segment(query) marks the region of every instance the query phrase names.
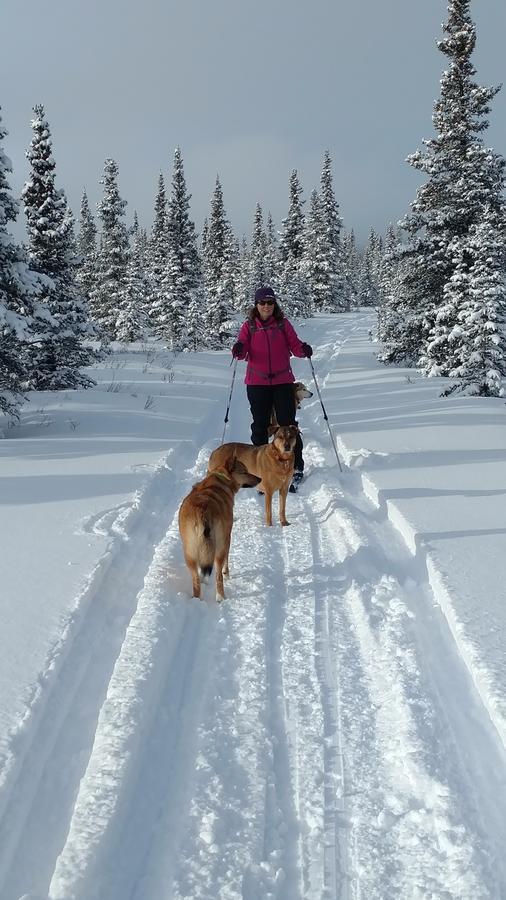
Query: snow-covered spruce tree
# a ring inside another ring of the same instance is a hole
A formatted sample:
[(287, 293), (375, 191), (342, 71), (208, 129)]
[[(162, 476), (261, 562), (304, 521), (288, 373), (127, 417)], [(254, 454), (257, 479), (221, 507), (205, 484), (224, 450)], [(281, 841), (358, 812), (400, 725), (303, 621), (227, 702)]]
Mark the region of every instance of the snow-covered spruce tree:
[(225, 237), (225, 251), (223, 268), (217, 295), (217, 302), (224, 312), (220, 316), (220, 322), (218, 328), (219, 337), (221, 345), (229, 345), (237, 330), (234, 320), (234, 316), (239, 304), (237, 293), (237, 284), (239, 276), (240, 262), (240, 255), (239, 246), (229, 222), (227, 226)]
[(218, 291), (224, 263), (226, 239), (228, 224), (224, 208), (222, 187), (218, 175), (211, 203), (210, 215), (207, 221), (207, 227), (205, 235), (205, 244), (203, 251), (205, 270), (204, 270), (206, 290), (210, 298), (214, 297)]
[(180, 268), (189, 292), (200, 285), (202, 276), (201, 272), (197, 246), (197, 238), (194, 223), (189, 214), (191, 195), (187, 191), (181, 150), (177, 146), (174, 155), (172, 187), (168, 210), (168, 226), (169, 240), (177, 253)]
[(461, 255), (455, 260), (456, 266), (453, 276), (445, 286), (444, 298), (447, 307), (456, 311), (456, 321), (447, 339), (449, 354), (448, 368), (450, 377), (456, 379), (455, 383), (444, 392), (445, 396), (456, 390), (483, 396), (499, 396), (504, 393), (503, 380), (506, 374), (506, 284), (504, 276), (505, 262), (505, 243), (494, 214), (479, 223), (471, 227), (466, 247), (459, 241), (458, 249)]
[(188, 294), (185, 288), (185, 279), (180, 269), (179, 259), (174, 247), (169, 245), (167, 258), (164, 272), (161, 282), (161, 293), (163, 300), (158, 312), (157, 323), (157, 332), (163, 339), (169, 348), (175, 351), (182, 349), (184, 338), (186, 307), (188, 300)]
[(126, 202), (120, 196), (117, 182), (118, 174), (118, 164), (112, 159), (106, 159), (102, 180), (103, 188), (103, 197), (98, 206), (98, 213), (101, 224), (101, 243), (97, 258), (96, 279), (90, 298), (92, 317), (104, 337), (113, 340), (117, 339), (117, 324), (126, 289), (127, 265), (129, 257), (129, 244), (127, 228), (123, 220), (125, 213)]
[[(343, 270), (341, 239), (342, 220), (339, 211), (339, 206), (335, 198), (332, 176), (332, 163), (329, 151), (325, 151), (320, 183), (319, 202), (320, 209), (319, 216), (319, 226), (321, 234), (319, 240), (324, 261), (324, 266), (320, 280), (320, 292), (317, 303), (315, 298), (315, 308), (333, 311), (348, 309), (350, 304), (350, 299), (347, 282)], [(323, 291), (324, 284), (323, 277), (326, 282), (326, 290)], [(320, 302), (323, 294), (323, 302)]]
[(303, 271), (304, 243), (304, 221), (302, 191), (299, 181), (297, 171), (293, 170), (290, 177), (289, 195), (290, 199), (288, 215), (283, 221), (279, 244), (280, 256), (280, 287), (281, 301), (284, 309), (291, 316), (308, 314), (308, 296), (307, 285)]
[(163, 327), (161, 323), (161, 319), (164, 313), (164, 296), (162, 286), (162, 279), (167, 265), (168, 257), (167, 201), (165, 185), (163, 174), (159, 173), (158, 186), (155, 200), (154, 219), (148, 244), (146, 258), (146, 270), (150, 286), (148, 320), (150, 326), (154, 333), (160, 336), (163, 332)]
[(257, 288), (269, 284), (266, 266), (267, 238), (263, 225), (263, 212), (261, 206), (258, 202), (256, 205), (251, 243), (248, 249), (242, 255), (239, 293), (241, 310), (245, 311), (252, 305), (252, 299)]
[(249, 268), (251, 291), (251, 297), (256, 289), (267, 284), (266, 261), (267, 239), (263, 224), (263, 212), (260, 203), (256, 203), (254, 223), (250, 248), (249, 261)]
[(266, 228), (266, 239), (267, 243), (264, 263), (265, 267), (265, 279), (266, 285), (273, 287), (275, 291), (279, 291), (279, 254), (277, 237), (275, 228), (271, 213), (269, 211)]
[(187, 191), (181, 152), (179, 147), (175, 149), (171, 195), (168, 207), (167, 229), (168, 241), (168, 258), (162, 278), (163, 295), (166, 306), (164, 318), (168, 331), (164, 329), (164, 336), (174, 350), (182, 349), (185, 343), (186, 317), (187, 305), (194, 292), (196, 301), (202, 294), (202, 275), (197, 246), (195, 226), (189, 215), (191, 195)]
[(236, 304), (236, 286), (235, 282), (237, 269), (236, 250), (230, 225), (226, 217), (220, 180), (218, 175), (212, 199), (207, 231), (204, 255), (204, 274), (207, 302), (208, 346), (219, 347), (229, 339), (230, 326)]
[[(449, 363), (451, 352), (449, 337), (458, 321), (458, 311), (445, 290), (457, 267), (465, 264), (466, 252), (459, 250), (459, 243), (467, 244), (471, 229), (479, 226), (490, 212), (500, 231), (504, 232), (504, 160), (492, 150), (484, 146), (481, 135), (488, 126), (487, 115), (498, 88), (484, 88), (477, 84), (471, 58), (476, 42), (475, 26), (470, 17), (470, 0), (451, 0), (448, 5), (448, 19), (443, 27), (444, 37), (437, 45), (449, 60), (449, 67), (442, 75), (440, 96), (435, 105), (433, 120), (437, 137), (425, 142), (426, 150), (416, 152), (408, 160), (414, 167), (428, 175), (428, 180), (419, 190), (410, 213), (402, 223), (410, 239), (403, 249), (401, 258), (405, 263), (400, 292), (401, 314), (406, 324), (398, 345), (390, 348), (390, 358), (418, 361), (427, 375), (450, 374)], [(466, 264), (472, 266), (470, 257)]]
[[(391, 253), (388, 266), (391, 276), (391, 280), (388, 290), (388, 328), (382, 340), (382, 348), (377, 357), (386, 363), (398, 363), (408, 366), (415, 366), (420, 356), (425, 326), (425, 312), (429, 307), (431, 293), (429, 287), (433, 282), (429, 264), (430, 256), (425, 254), (422, 247), (422, 238), (411, 238), (406, 230), (403, 240), (397, 243)], [(406, 218), (399, 225), (407, 224)], [(427, 243), (424, 250), (428, 250)]]
[(77, 250), (79, 258), (79, 264), (76, 275), (77, 282), (88, 304), (94, 282), (97, 254), (96, 242), (97, 238), (97, 228), (89, 206), (86, 190), (84, 190), (82, 196), (79, 223), (79, 228), (77, 236)]
[(361, 258), (360, 272), (358, 284), (359, 305), (377, 307), (380, 297), (380, 276), (381, 262), (383, 247), (382, 241), (372, 228), (371, 229), (367, 246)]
[(204, 220), (203, 225), (201, 239), (200, 254), (201, 260), (205, 255), (205, 251), (207, 242), (208, 226), (208, 221), (207, 216)]
[(89, 387), (94, 381), (80, 370), (91, 363), (97, 355), (82, 343), (96, 336), (90, 321), (87, 307), (76, 278), (79, 261), (76, 248), (73, 217), (68, 207), (64, 193), (55, 187), (55, 164), (52, 153), (51, 135), (42, 104), (34, 107), (33, 136), (27, 155), (30, 163), (30, 176), (23, 189), (22, 194), (27, 224), (29, 258), (31, 266), (49, 279), (42, 298), (49, 311), (51, 317), (42, 339), (33, 346), (33, 366), (28, 382), (30, 387), (40, 390), (55, 390), (67, 388)]
[(243, 234), (239, 249), (239, 264), (236, 282), (236, 288), (238, 308), (241, 313), (245, 313), (251, 305), (252, 301), (251, 295), (249, 265), (249, 249), (246, 235)]
[(32, 370), (32, 351), (42, 332), (47, 331), (49, 316), (47, 308), (39, 303), (41, 292), (47, 287), (46, 280), (29, 267), (26, 254), (8, 231), (8, 224), (16, 220), (18, 213), (18, 203), (12, 197), (7, 175), (13, 171), (10, 161), (1, 147), (1, 143), (8, 133), (3, 125), (0, 113), (0, 412), (8, 416), (17, 416), (26, 384), (26, 374)]
[(230, 276), (232, 280), (232, 289), (231, 298), (232, 310), (238, 311), (241, 310), (241, 303), (239, 293), (239, 287), (241, 275), (241, 248), (240, 243), (235, 235), (231, 225), (229, 225), (229, 247), (227, 253), (227, 259)]
[[(449, 6), (449, 19), (444, 28), (447, 36), (439, 43), (439, 47), (451, 61), (450, 68), (443, 76), (440, 105), (436, 107), (436, 122), (452, 150), (454, 172), (453, 197), (453, 216), (461, 227), (454, 229), (448, 245), (448, 256), (460, 272), (464, 272), (466, 263), (470, 270), (474, 265), (478, 235), (487, 234), (494, 244), (493, 228), (502, 239), (504, 252), (506, 221), (503, 191), (505, 182), (505, 160), (485, 145), (479, 135), (489, 126), (486, 117), (490, 110), (490, 102), (499, 88), (482, 88), (473, 80), (476, 72), (470, 60), (476, 41), (475, 26), (469, 15), (470, 0), (458, 3), (454, 0)], [(460, 306), (454, 293), (450, 302), (444, 288), (442, 300), (432, 312), (427, 337), (420, 361), (427, 375), (448, 374), (451, 378), (455, 372), (467, 371), (469, 359), (455, 359), (455, 345), (450, 347), (449, 342), (455, 326), (461, 321)], [(496, 272), (496, 261), (494, 253), (490, 260), (492, 280)], [(460, 346), (463, 354), (469, 346), (466, 342)], [(482, 266), (486, 258), (481, 252)], [(482, 230), (481, 226), (485, 221), (488, 226)], [(470, 245), (475, 249), (469, 253)]]
[(377, 339), (383, 345), (378, 355), (379, 360), (385, 361), (383, 354), (388, 351), (391, 344), (395, 345), (398, 341), (398, 334), (403, 331), (404, 323), (402, 317), (399, 313), (398, 284), (402, 271), (402, 266), (400, 259), (399, 246), (401, 242), (401, 235), (399, 229), (390, 224), (387, 231), (381, 265), (379, 280), (379, 292), (377, 308)]
[(145, 270), (146, 238), (145, 232), (139, 226), (137, 215), (135, 212), (134, 217), (134, 223), (131, 230), (131, 248), (126, 268), (125, 289), (120, 302), (120, 310), (117, 318), (116, 329), (117, 339), (124, 342), (131, 342), (140, 340), (144, 338), (147, 330), (148, 304), (150, 287)]
[(186, 326), (184, 336), (184, 345), (181, 349), (195, 352), (205, 347), (207, 343), (207, 332), (206, 313), (207, 313), (203, 282), (200, 287), (192, 291), (187, 305), (186, 316)]
[(323, 225), (321, 203), (318, 193), (316, 189), (311, 192), (309, 210), (305, 224), (304, 253), (301, 265), (301, 271), (307, 283), (307, 292), (312, 311), (320, 311), (325, 308), (329, 296), (328, 265), (328, 244), (326, 230)]
[(356, 307), (359, 302), (360, 257), (356, 244), (356, 237), (352, 228), (349, 233), (344, 231), (341, 241), (341, 260), (342, 272), (345, 283), (345, 295), (349, 300), (349, 307)]

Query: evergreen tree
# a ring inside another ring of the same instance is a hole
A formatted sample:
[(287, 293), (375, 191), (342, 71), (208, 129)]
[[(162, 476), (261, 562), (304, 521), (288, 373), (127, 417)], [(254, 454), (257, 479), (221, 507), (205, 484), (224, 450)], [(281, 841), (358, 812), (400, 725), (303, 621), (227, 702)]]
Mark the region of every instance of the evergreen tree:
[(280, 288), (283, 306), (289, 315), (293, 316), (307, 313), (308, 296), (307, 285), (303, 271), (303, 261), (305, 245), (304, 238), (304, 221), (302, 191), (299, 181), (297, 171), (293, 170), (290, 177), (290, 203), (287, 217), (283, 220), (279, 246), (280, 250)]
[(207, 224), (206, 238), (204, 254), (206, 291), (210, 298), (214, 298), (219, 290), (219, 284), (222, 274), (225, 257), (225, 252), (228, 223), (226, 217), (223, 200), (223, 194), (219, 176), (217, 176), (215, 188), (211, 202), (210, 215)]
[(358, 287), (358, 294), (359, 304), (365, 306), (377, 306), (380, 298), (380, 274), (382, 250), (382, 242), (376, 234), (374, 229), (371, 229), (367, 246), (361, 260), (360, 273)]
[(159, 335), (163, 334), (162, 318), (164, 314), (164, 295), (162, 283), (168, 260), (168, 232), (167, 217), (168, 213), (166, 192), (163, 174), (159, 173), (158, 186), (155, 202), (154, 219), (148, 244), (146, 269), (150, 287), (149, 296), (149, 303), (148, 320), (154, 332)]
[(83, 190), (80, 212), (79, 229), (77, 239), (77, 249), (79, 257), (79, 266), (76, 275), (76, 279), (83, 295), (88, 303), (94, 284), (95, 270), (97, 262), (97, 250), (96, 246), (97, 230), (89, 205), (86, 190)]
[(186, 316), (186, 327), (184, 335), (184, 344), (182, 349), (195, 352), (205, 347), (207, 342), (207, 323), (206, 318), (207, 312), (203, 284), (201, 284), (200, 288), (194, 289), (191, 294), (187, 305)]
[(208, 221), (207, 216), (204, 220), (203, 224), (201, 240), (201, 246), (200, 250), (202, 259), (205, 255), (206, 246), (207, 242), (208, 226)]
[(324, 157), (320, 187), (319, 200), (320, 210), (318, 219), (320, 232), (318, 242), (324, 263), (319, 279), (320, 284), (317, 308), (324, 308), (330, 311), (335, 311), (349, 308), (350, 297), (347, 288), (347, 282), (344, 276), (341, 243), (341, 234), (342, 222), (333, 187), (330, 152), (326, 151)]
[(252, 237), (249, 249), (244, 237), (241, 258), (238, 293), (240, 298), (240, 309), (246, 311), (251, 305), (256, 289), (261, 286), (271, 285), (266, 263), (267, 251), (267, 238), (263, 225), (263, 212), (261, 206), (258, 202), (255, 209)]
[(234, 233), (230, 223), (228, 228), (229, 236), (227, 254), (227, 264), (230, 272), (231, 286), (230, 301), (228, 305), (232, 311), (237, 311), (241, 309), (241, 302), (239, 293), (239, 289), (241, 277), (241, 249), (240, 244)]
[(348, 303), (348, 308), (351, 306), (357, 306), (359, 302), (360, 259), (359, 253), (357, 249), (355, 235), (353, 229), (348, 233), (344, 233), (341, 243), (341, 258), (342, 274), (345, 282), (344, 293)]
[(494, 215), (490, 215), (479, 224), (471, 227), (467, 246), (459, 245), (460, 256), (457, 260), (453, 276), (445, 286), (445, 305), (455, 312), (455, 325), (445, 338), (449, 349), (448, 373), (451, 378), (457, 379), (456, 383), (446, 390), (445, 395), (457, 390), (481, 396), (499, 396), (503, 394), (502, 381), (506, 373), (506, 286), (504, 278), (505, 244)]
[(217, 304), (220, 309), (219, 324), (215, 312), (212, 318), (216, 325), (220, 341), (220, 345), (228, 345), (237, 331), (237, 327), (234, 320), (234, 314), (238, 306), (237, 286), (239, 267), (239, 248), (230, 224), (227, 222), (225, 234), (224, 259), (222, 271), (217, 294)]
[(444, 26), (444, 37), (437, 46), (449, 60), (449, 68), (442, 75), (440, 96), (435, 105), (433, 120), (437, 137), (424, 142), (427, 148), (414, 154), (408, 160), (414, 167), (428, 175), (428, 180), (419, 190), (410, 214), (402, 224), (410, 238), (402, 250), (402, 280), (399, 285), (400, 312), (407, 324), (397, 346), (391, 348), (391, 358), (420, 361), (426, 374), (450, 374), (449, 363), (452, 353), (449, 341), (459, 317), (455, 292), (447, 288), (457, 270), (463, 275), (463, 266), (470, 270), (474, 262), (467, 250), (471, 234), (485, 221), (492, 222), (504, 234), (504, 160), (491, 149), (484, 147), (481, 135), (488, 126), (487, 116), (491, 101), (499, 89), (480, 87), (474, 79), (476, 73), (471, 61), (476, 41), (475, 27), (469, 15), (470, 0), (449, 0), (448, 19)]
[(172, 188), (168, 211), (168, 225), (169, 241), (174, 249), (178, 259), (180, 271), (184, 279), (188, 293), (199, 286), (201, 282), (200, 260), (198, 254), (195, 226), (189, 215), (191, 195), (187, 191), (181, 149), (177, 147), (174, 154)]
[(266, 262), (267, 240), (263, 225), (263, 213), (261, 205), (257, 202), (256, 206), (251, 245), (250, 245), (249, 268), (251, 291), (252, 295), (256, 289), (267, 284)]
[(403, 317), (399, 310), (398, 285), (401, 272), (399, 258), (399, 245), (401, 241), (399, 230), (390, 225), (387, 232), (379, 282), (379, 299), (377, 307), (378, 316), (377, 335), (378, 339), (382, 344), (382, 349), (379, 354), (379, 358), (383, 361), (388, 361), (391, 346), (395, 347), (398, 343), (400, 334), (404, 327)]
[(269, 212), (267, 221), (266, 232), (265, 273), (265, 284), (274, 288), (275, 292), (279, 290), (279, 255), (277, 237), (275, 228), (271, 213)]
[(290, 177), (289, 194), (290, 199), (288, 215), (283, 221), (280, 242), (280, 259), (285, 266), (290, 259), (301, 260), (304, 252), (304, 222), (303, 205), (305, 201), (300, 198), (303, 192), (299, 182), (297, 171), (293, 170)]
[(27, 155), (31, 168), (30, 177), (22, 190), (27, 224), (30, 265), (49, 279), (42, 298), (52, 318), (44, 333), (44, 339), (34, 347), (34, 367), (29, 380), (30, 386), (40, 390), (87, 387), (94, 382), (81, 369), (93, 361), (95, 354), (82, 343), (95, 336), (88, 318), (88, 311), (76, 279), (78, 264), (72, 215), (68, 207), (64, 193), (55, 187), (55, 164), (52, 153), (51, 135), (42, 105), (34, 107), (35, 117), (32, 122), (33, 136)]
[(120, 308), (116, 324), (116, 331), (117, 339), (124, 342), (131, 342), (140, 340), (144, 337), (146, 332), (149, 307), (149, 297), (150, 287), (145, 269), (146, 237), (138, 222), (137, 214), (135, 214), (132, 230), (132, 246), (126, 268), (125, 290), (120, 302)]
[(251, 294), (249, 264), (249, 250), (246, 236), (243, 233), (239, 250), (239, 263), (236, 283), (238, 310), (245, 314), (247, 310), (251, 305)]
[(164, 272), (161, 283), (161, 292), (164, 299), (158, 314), (157, 325), (157, 333), (162, 336), (172, 350), (177, 351), (181, 349), (184, 344), (186, 305), (188, 301), (188, 294), (184, 275), (181, 271), (179, 258), (174, 245), (170, 243)]
[(127, 229), (130, 240), (134, 243), (139, 231), (140, 227), (138, 217), (137, 210), (134, 210), (133, 217), (133, 221), (131, 226)]
[(235, 282), (234, 275), (235, 270), (234, 257), (236, 252), (231, 229), (225, 213), (223, 194), (219, 177), (217, 177), (211, 204), (211, 208), (207, 231), (204, 258), (204, 274), (207, 299), (207, 316), (210, 346), (221, 346), (223, 341), (228, 340), (230, 327), (236, 302)]
[(150, 240), (153, 247), (157, 247), (161, 243), (163, 244), (167, 237), (167, 201), (164, 178), (160, 171), (158, 179), (158, 187), (155, 200), (154, 219)]
[(11, 163), (1, 147), (1, 143), (8, 133), (2, 124), (0, 114), (0, 411), (10, 417), (18, 414), (22, 393), (26, 386), (26, 374), (32, 367), (31, 359), (33, 344), (39, 337), (41, 329), (46, 330), (49, 314), (44, 306), (40, 304), (38, 298), (45, 286), (45, 280), (30, 268), (25, 253), (8, 231), (8, 224), (16, 220), (18, 213), (18, 204), (12, 197), (7, 175), (12, 172)]
[(186, 307), (194, 291), (200, 296), (202, 289), (202, 277), (196, 239), (195, 226), (189, 214), (191, 196), (187, 191), (180, 148), (175, 148), (172, 187), (168, 210), (168, 258), (163, 277), (164, 297), (167, 305), (166, 320), (170, 328), (170, 338), (173, 349), (178, 349), (185, 344), (186, 315)]
[(90, 298), (93, 319), (104, 336), (113, 340), (117, 338), (117, 327), (118, 317), (125, 300), (127, 265), (129, 257), (129, 245), (127, 228), (123, 220), (125, 213), (126, 202), (120, 196), (117, 181), (118, 171), (117, 163), (112, 159), (106, 159), (104, 169), (104, 174), (101, 183), (104, 187), (103, 197), (98, 206), (99, 216), (101, 223), (101, 245), (98, 255), (95, 285)]
[(326, 308), (329, 297), (328, 262), (328, 244), (326, 230), (323, 223), (321, 200), (316, 189), (311, 192), (309, 212), (306, 220), (305, 233), (305, 246), (301, 269), (306, 280), (312, 310), (320, 311)]

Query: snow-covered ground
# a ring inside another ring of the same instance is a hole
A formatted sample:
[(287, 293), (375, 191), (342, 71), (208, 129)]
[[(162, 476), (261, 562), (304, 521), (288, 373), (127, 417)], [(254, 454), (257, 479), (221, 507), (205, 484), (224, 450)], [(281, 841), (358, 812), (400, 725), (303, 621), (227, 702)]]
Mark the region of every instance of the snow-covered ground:
[[(237, 494), (227, 601), (217, 606), (210, 584), (203, 603), (192, 599), (177, 528), (177, 510), (192, 483), (205, 475), (208, 454), (221, 440), (232, 373), (228, 352), (177, 356), (145, 346), (118, 352), (97, 369), (98, 386), (90, 392), (37, 395), (0, 444), (1, 617), (0, 688), (0, 897), (4, 900), (181, 900), (264, 900), (356, 900), (473, 900), (506, 898), (506, 660), (505, 547), (506, 442), (504, 401), (438, 397), (441, 384), (377, 364), (368, 334), (373, 318), (364, 312), (300, 322), (298, 331), (315, 346), (314, 365), (344, 468), (340, 474), (317, 393), (301, 409), (307, 479), (288, 503), (289, 529), (262, 525), (263, 503), (253, 490)], [(249, 417), (239, 363), (226, 439), (248, 440)], [(307, 360), (294, 360), (294, 372), (312, 388)]]

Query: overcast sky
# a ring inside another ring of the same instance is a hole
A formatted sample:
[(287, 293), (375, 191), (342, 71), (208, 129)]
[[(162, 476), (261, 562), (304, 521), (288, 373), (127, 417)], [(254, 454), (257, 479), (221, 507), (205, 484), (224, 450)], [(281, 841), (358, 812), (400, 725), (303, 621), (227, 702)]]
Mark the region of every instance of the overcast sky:
[[(200, 232), (218, 172), (223, 186), (225, 206), (237, 234), (250, 236), (256, 201), (271, 212), (278, 228), (287, 211), (289, 172), (297, 168), (306, 199), (319, 181), (323, 151), (328, 148), (333, 159), (335, 189), (346, 229), (353, 227), (362, 240), (373, 226), (380, 232), (407, 212), (420, 178), (403, 160), (431, 135), (431, 115), (445, 61), (435, 44), (446, 16), (446, 0), (103, 0), (1, 0), (0, 106), (9, 135), (3, 145), (13, 164), (12, 188), (18, 193), (28, 173), (24, 153), (31, 139), (30, 122), (33, 104), (44, 103), (52, 132), (59, 187), (64, 187), (76, 214), (84, 186), (93, 205), (100, 197), (100, 179), (105, 157), (116, 158), (120, 171), (120, 187), (130, 220), (137, 209), (141, 223), (150, 228), (159, 170), (170, 182), (174, 146), (181, 147), (196, 227)], [(506, 3), (502, 0), (473, 0), (472, 15), (477, 24), (478, 44), (474, 58), (480, 84), (497, 84), (506, 79)], [(506, 156), (506, 88), (495, 97), (487, 143)]]

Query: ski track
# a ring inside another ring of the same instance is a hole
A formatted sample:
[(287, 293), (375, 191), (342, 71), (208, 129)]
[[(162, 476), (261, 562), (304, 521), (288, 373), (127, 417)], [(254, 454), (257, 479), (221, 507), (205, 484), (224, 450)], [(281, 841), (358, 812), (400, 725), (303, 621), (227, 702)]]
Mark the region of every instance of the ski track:
[[(188, 458), (188, 445), (184, 444), (169, 455), (150, 478), (144, 491), (134, 496), (131, 502), (105, 512), (82, 526), (84, 531), (97, 529), (112, 536), (109, 548), (100, 560), (81, 593), (30, 699), (23, 722), (11, 739), (11, 748), (3, 762), (0, 786), (0, 897), (4, 900), (15, 900), (28, 889), (47, 892), (57, 857), (65, 842), (79, 785), (92, 751), (99, 714), (136, 605), (147, 567), (167, 526), (167, 514), (172, 515), (179, 505), (181, 462)], [(211, 413), (196, 435), (206, 430), (215, 414)]]
[[(215, 604), (213, 584), (204, 588), (204, 603), (189, 598), (189, 575), (183, 563), (177, 527), (177, 507), (192, 482), (203, 476), (210, 449), (211, 417), (200, 430), (205, 444), (192, 462), (186, 447), (156, 473), (134, 506), (105, 513), (89, 526), (120, 534), (104, 564), (93, 576), (54, 663), (43, 697), (6, 786), (0, 829), (0, 897), (15, 900), (30, 890), (33, 900), (295, 900), (499, 900), (506, 895), (506, 787), (502, 751), (444, 619), (429, 590), (424, 562), (412, 556), (385, 515), (365, 498), (357, 472), (337, 469), (317, 397), (304, 411), (307, 480), (288, 503), (289, 528), (263, 526), (263, 499), (245, 491), (238, 494), (225, 603)], [(344, 341), (335, 340), (323, 353), (334, 369)], [(350, 334), (367, 326), (365, 316)]]
[[(162, 465), (144, 495), (135, 499), (134, 504), (122, 518), (122, 528), (114, 518), (112, 534), (121, 535), (102, 560), (86, 588), (60, 648), (48, 666), (46, 692), (41, 697), (42, 710), (34, 706), (35, 713), (26, 748), (8, 796), (0, 827), (0, 894), (4, 900), (19, 896), (18, 876), (29, 883), (32, 877), (47, 880), (54, 864), (54, 850), (63, 843), (77, 786), (93, 743), (98, 711), (105, 695), (115, 660), (121, 647), (127, 625), (135, 607), (136, 595), (142, 584), (144, 569), (152, 554), (153, 543), (158, 540), (163, 521), (163, 499), (172, 492), (171, 470)], [(30, 867), (33, 859), (33, 874)]]

